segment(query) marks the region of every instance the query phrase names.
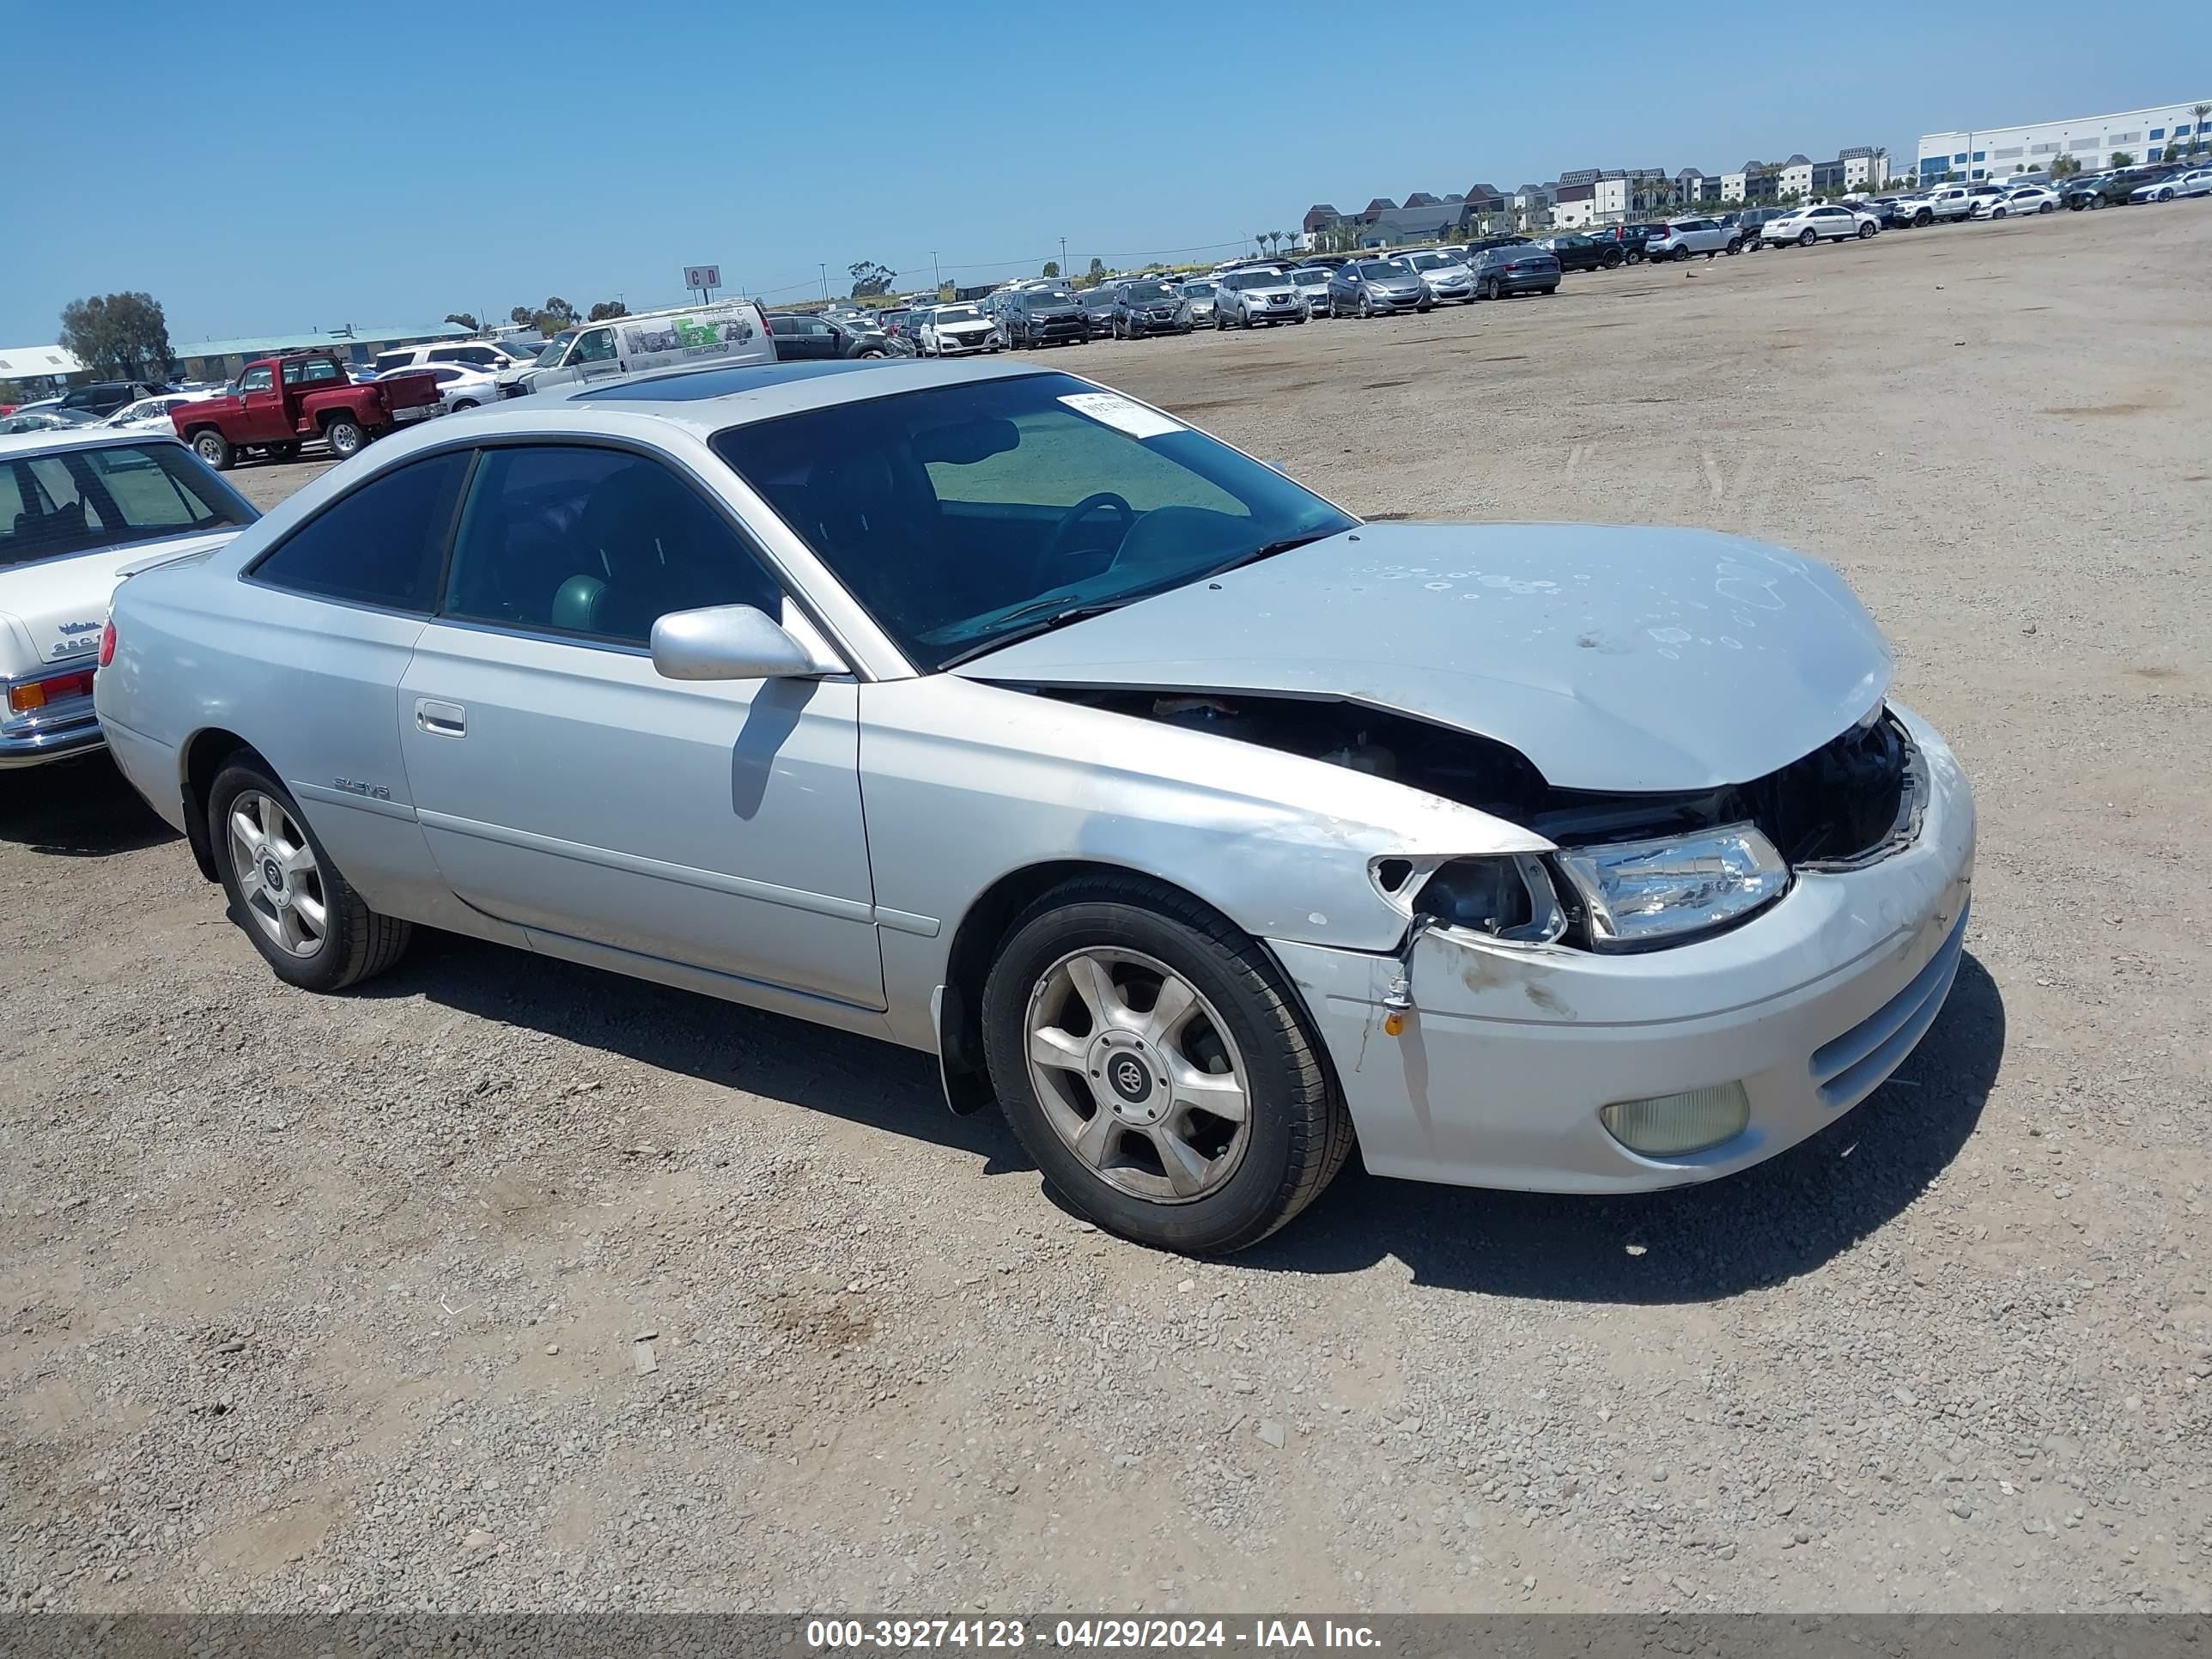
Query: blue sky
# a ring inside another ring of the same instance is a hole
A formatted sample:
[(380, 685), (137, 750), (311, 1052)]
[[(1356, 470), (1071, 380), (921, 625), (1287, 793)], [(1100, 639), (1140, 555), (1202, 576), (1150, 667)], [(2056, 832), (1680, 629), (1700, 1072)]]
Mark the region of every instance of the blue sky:
[[(620, 295), (633, 307), (682, 301), (681, 265), (719, 261), (727, 282), (775, 300), (804, 297), (862, 258), (973, 282), (1030, 271), (1046, 257), (1122, 264), (1172, 249), (1221, 258), (1254, 231), (1294, 228), (1308, 204), (1515, 185), (1587, 165), (1733, 169), (1747, 158), (1878, 143), (1908, 161), (1919, 132), (2101, 112), (2212, 94), (2212, 14), (2154, 4), (2106, 32), (2073, 6), (2025, 0), (1997, 15), (1977, 7), (1708, 5), (1660, 8), (1605, 0), (1520, 9), (1411, 3), (1373, 27), (1360, 8), (1290, 0), (1133, 0), (1111, 15), (1052, 0), (979, 4), (606, 4), (180, 6), (169, 0), (7, 0), (0, 13), (0, 106), (14, 185), (0, 231), (0, 345), (51, 342), (63, 304), (86, 293), (143, 288), (165, 304), (173, 340), (490, 313), (558, 295), (580, 306)], [(1670, 65), (1666, 41), (1759, 42)]]

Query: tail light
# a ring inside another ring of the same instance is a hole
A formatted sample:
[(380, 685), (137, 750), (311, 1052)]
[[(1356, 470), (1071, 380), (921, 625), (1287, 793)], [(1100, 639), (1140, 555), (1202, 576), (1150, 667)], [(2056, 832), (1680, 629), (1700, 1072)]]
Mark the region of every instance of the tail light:
[(111, 615), (104, 625), (98, 656), (98, 665), (101, 669), (110, 666), (114, 659), (117, 646), (117, 631)]
[(91, 695), (94, 673), (88, 668), (9, 685), (8, 695), (9, 712), (20, 714), (33, 712), (60, 701), (76, 696)]

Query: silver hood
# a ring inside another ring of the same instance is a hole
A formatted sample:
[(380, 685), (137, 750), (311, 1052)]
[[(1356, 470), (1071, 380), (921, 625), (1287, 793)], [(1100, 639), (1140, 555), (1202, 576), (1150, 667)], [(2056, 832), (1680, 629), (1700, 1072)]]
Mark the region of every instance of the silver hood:
[(1624, 793), (1688, 791), (1752, 781), (1808, 754), (1863, 717), (1887, 690), (1893, 662), (1881, 632), (1839, 577), (1820, 562), (1732, 536), (1680, 528), (1546, 525), (1368, 525), (1216, 579), (1185, 586), (983, 656), (954, 671), (975, 680), (1066, 685), (1135, 685), (1178, 690), (1262, 692), (1366, 702), (1486, 736), (1518, 750), (1557, 787)]

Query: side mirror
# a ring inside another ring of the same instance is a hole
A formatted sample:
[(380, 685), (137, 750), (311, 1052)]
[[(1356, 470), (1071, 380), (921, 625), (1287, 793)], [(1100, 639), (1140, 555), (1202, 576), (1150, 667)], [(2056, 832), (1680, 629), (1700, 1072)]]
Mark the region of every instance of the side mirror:
[(816, 655), (761, 610), (751, 606), (732, 605), (666, 613), (655, 621), (650, 636), (651, 655), (657, 672), (665, 678), (689, 681), (723, 681), (805, 677), (836, 670), (816, 659)]

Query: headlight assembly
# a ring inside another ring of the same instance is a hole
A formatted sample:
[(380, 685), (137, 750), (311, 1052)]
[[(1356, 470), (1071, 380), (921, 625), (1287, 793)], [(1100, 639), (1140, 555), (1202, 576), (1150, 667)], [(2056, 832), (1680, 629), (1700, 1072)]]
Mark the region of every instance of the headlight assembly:
[(1780, 895), (1790, 883), (1789, 868), (1776, 848), (1759, 828), (1746, 822), (1683, 836), (1569, 848), (1556, 854), (1556, 861), (1587, 914), (1589, 944), (1599, 951), (1625, 951), (1663, 945), (1740, 920)]
[(1480, 933), (1502, 940), (1523, 944), (1547, 944), (1563, 936), (1569, 923), (1553, 883), (1540, 855), (1523, 854), (1457, 858), (1424, 870), (1409, 860), (1384, 858), (1374, 860), (1370, 869), (1377, 887), (1407, 915), (1430, 917), (1439, 925)]

